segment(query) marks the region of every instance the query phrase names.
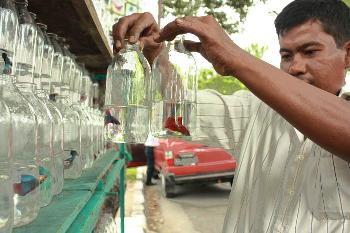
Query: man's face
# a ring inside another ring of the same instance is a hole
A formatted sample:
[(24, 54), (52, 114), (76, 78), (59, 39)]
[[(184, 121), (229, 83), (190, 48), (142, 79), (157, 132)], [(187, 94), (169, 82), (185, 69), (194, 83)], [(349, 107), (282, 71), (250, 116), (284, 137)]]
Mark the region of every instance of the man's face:
[(348, 56), (346, 48), (337, 48), (336, 42), (332, 36), (324, 32), (322, 25), (317, 21), (311, 21), (311, 20), (291, 29), (279, 36), (281, 60), (280, 66), (282, 70), (296, 77), (301, 80), (331, 93), (336, 94), (344, 84), (345, 74), (348, 60), (347, 57)]

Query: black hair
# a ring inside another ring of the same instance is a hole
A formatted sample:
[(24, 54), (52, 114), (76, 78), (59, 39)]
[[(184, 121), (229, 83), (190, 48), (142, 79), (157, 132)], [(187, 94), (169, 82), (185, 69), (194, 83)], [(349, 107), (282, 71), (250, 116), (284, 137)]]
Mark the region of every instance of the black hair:
[(279, 36), (282, 35), (289, 30), (294, 27), (304, 23), (310, 20), (315, 20), (320, 22), (323, 27), (324, 32), (325, 32), (333, 37), (338, 47), (341, 47), (346, 42), (350, 40), (350, 10), (348, 6), (341, 0), (295, 0), (286, 6), (282, 11), (277, 17), (275, 21), (275, 25), (276, 31)]

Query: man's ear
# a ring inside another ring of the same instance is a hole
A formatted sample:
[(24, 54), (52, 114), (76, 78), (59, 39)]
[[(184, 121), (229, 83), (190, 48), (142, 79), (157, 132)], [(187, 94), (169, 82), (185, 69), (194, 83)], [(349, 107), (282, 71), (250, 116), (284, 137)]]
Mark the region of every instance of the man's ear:
[(344, 48), (346, 53), (346, 58), (345, 56), (346, 61), (345, 59), (346, 65), (346, 69), (350, 69), (350, 40), (348, 41), (344, 44)]

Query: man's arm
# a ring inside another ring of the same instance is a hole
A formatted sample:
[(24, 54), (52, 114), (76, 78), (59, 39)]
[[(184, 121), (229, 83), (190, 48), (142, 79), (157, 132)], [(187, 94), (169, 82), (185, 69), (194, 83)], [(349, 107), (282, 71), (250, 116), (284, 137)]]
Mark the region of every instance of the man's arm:
[(241, 81), (257, 96), (283, 116), (289, 122), (309, 138), (332, 153), (349, 162), (350, 162), (350, 104), (332, 94), (305, 83), (286, 73), (254, 57), (235, 45), (213, 17), (207, 16), (205, 17), (186, 17), (176, 20), (165, 27), (161, 32), (159, 37), (155, 41), (173, 40), (178, 34), (191, 33), (197, 35), (201, 42), (187, 42), (186, 46), (189, 50), (201, 53), (208, 61), (212, 63), (217, 72), (223, 75), (231, 75), (236, 77)]

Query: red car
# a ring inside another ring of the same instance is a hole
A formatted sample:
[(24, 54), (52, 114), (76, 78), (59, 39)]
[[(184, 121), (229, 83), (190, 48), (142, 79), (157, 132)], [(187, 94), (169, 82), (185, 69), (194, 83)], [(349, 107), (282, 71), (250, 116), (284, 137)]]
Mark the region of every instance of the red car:
[(154, 149), (155, 161), (155, 170), (160, 174), (162, 190), (163, 195), (167, 197), (173, 197), (176, 193), (176, 185), (188, 183), (211, 182), (232, 182), (234, 175), (234, 171), (237, 164), (233, 156), (223, 149), (214, 147), (209, 147), (202, 144), (187, 141), (177, 138), (159, 139), (160, 145)]

